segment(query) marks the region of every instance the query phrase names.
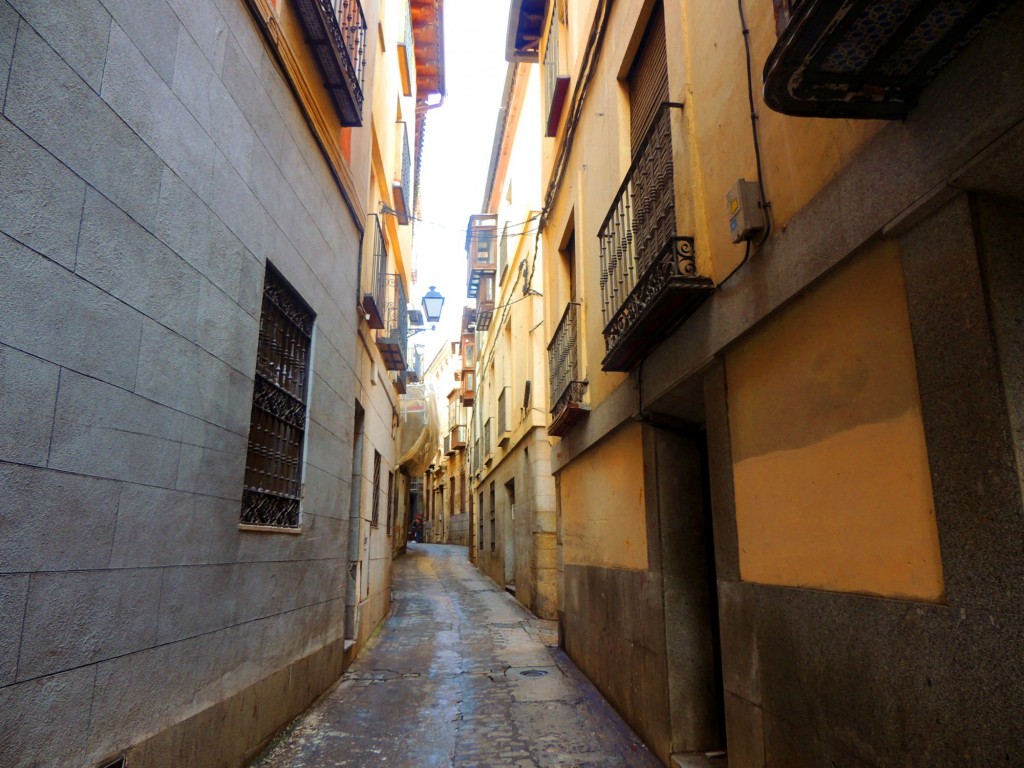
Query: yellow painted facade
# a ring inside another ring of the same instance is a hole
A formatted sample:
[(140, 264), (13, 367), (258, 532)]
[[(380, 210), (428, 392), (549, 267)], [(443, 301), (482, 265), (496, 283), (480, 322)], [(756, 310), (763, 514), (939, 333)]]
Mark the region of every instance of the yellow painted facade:
[(640, 425), (629, 425), (623, 427), (563, 470), (559, 477), (559, 488), (564, 564), (640, 570), (648, 569), (648, 560), (643, 453), (634, 448), (640, 441)]
[(941, 559), (907, 308), (898, 250), (893, 243), (872, 248), (810, 290), (726, 354), (726, 362), (741, 577), (746, 581), (940, 601), (944, 594)]

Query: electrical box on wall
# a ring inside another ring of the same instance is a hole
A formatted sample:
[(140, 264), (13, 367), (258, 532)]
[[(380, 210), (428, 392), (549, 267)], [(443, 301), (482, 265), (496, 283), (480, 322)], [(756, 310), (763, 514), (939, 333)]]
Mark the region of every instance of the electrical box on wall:
[(737, 243), (754, 239), (765, 229), (765, 218), (757, 183), (739, 178), (727, 194), (727, 202), (730, 220), (730, 229), (732, 236), (732, 242)]

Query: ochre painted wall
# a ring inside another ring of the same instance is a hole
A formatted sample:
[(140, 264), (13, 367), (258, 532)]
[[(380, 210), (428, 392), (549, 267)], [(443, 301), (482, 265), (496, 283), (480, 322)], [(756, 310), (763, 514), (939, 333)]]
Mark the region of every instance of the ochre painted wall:
[(564, 561), (566, 565), (582, 565), (639, 570), (648, 569), (643, 460), (643, 451), (640, 425), (630, 424), (620, 429), (568, 466), (560, 475), (560, 494)]
[(741, 578), (747, 581), (927, 600), (941, 600), (944, 594), (941, 561), (904, 286), (897, 245), (883, 242), (828, 277), (728, 353), (726, 360)]

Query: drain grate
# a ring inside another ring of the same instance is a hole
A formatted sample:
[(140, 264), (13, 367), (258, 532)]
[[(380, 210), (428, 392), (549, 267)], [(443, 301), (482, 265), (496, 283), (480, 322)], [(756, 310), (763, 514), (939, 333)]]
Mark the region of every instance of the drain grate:
[(505, 628), (509, 629), (514, 628), (518, 628), (522, 625), (520, 622), (494, 622), (489, 625), (496, 628)]

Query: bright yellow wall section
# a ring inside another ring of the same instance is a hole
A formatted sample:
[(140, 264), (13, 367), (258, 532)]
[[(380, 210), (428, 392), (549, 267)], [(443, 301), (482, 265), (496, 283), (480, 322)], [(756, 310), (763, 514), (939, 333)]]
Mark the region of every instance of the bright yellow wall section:
[(646, 570), (648, 566), (642, 441), (641, 426), (632, 424), (621, 428), (566, 467), (559, 476), (562, 523), (563, 556), (565, 564), (640, 570)]
[(741, 576), (745, 581), (938, 601), (944, 594), (940, 553), (903, 278), (896, 244), (884, 243), (834, 273), (729, 352), (726, 361)]

